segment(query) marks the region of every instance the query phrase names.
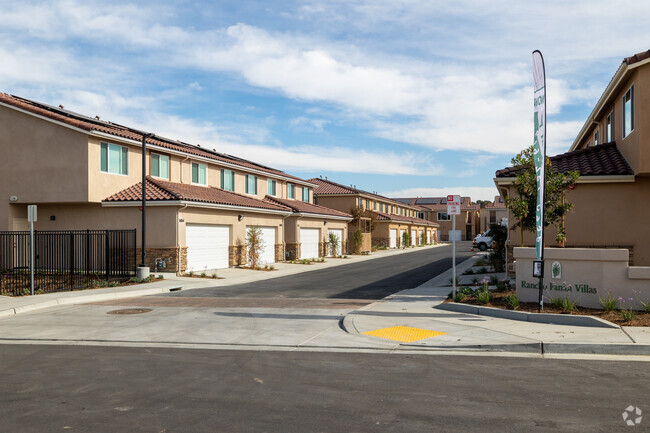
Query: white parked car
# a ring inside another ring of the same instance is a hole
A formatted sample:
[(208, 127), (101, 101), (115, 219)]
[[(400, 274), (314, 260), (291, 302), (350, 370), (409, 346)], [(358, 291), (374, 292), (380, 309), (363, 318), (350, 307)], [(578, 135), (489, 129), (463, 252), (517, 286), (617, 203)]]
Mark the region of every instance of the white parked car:
[(493, 240), (492, 236), (490, 234), (490, 230), (487, 230), (485, 233), (477, 235), (473, 241), (473, 248), (477, 248), (481, 251), (485, 251), (489, 248), (492, 248)]

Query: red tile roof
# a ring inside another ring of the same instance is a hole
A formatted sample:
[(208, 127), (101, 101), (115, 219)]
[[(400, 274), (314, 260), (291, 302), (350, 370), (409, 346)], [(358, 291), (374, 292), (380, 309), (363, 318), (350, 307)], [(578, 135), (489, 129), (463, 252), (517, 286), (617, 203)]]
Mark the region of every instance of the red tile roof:
[(486, 210), (487, 209), (506, 209), (505, 203), (502, 197), (500, 196), (495, 196), (494, 201), (491, 203), (485, 205)]
[[(89, 117), (66, 110), (4, 93), (0, 93), (0, 102), (30, 112), (89, 132), (96, 131), (140, 142), (144, 133), (136, 129), (124, 126), (118, 124)], [(305, 180), (266, 166), (230, 155), (203, 148), (198, 145), (194, 145), (154, 135), (146, 140), (147, 143), (192, 155), (208, 158), (216, 161), (230, 163), (245, 168), (253, 169), (303, 182)]]
[(630, 65), (641, 61), (650, 58), (650, 50), (635, 54), (632, 56), (625, 58), (624, 61), (627, 65)]
[(381, 212), (375, 211), (368, 211), (375, 214), (378, 221), (390, 221), (403, 222), (411, 224), (427, 225), (430, 226), (437, 227), (440, 225), (432, 221), (427, 220), (414, 217), (411, 217), (393, 214), (389, 214)]
[(340, 194), (355, 195), (362, 195), (369, 196), (382, 201), (402, 206), (406, 204), (390, 198), (366, 191), (352, 187), (345, 186), (341, 184), (329, 180), (317, 178), (313, 178), (306, 181), (317, 185), (313, 191), (314, 195), (336, 195)]
[[(625, 159), (616, 146), (615, 142), (611, 142), (550, 157), (553, 169), (558, 172), (563, 173), (567, 173), (575, 170), (579, 172), (581, 176), (603, 176), (626, 175), (633, 175), (634, 173)], [(509, 167), (496, 171), (496, 178), (516, 177), (522, 167)]]
[(309, 203), (298, 200), (284, 199), (267, 195), (265, 198), (266, 201), (274, 202), (287, 207), (298, 213), (303, 213), (325, 215), (352, 218), (350, 214), (322, 206)]
[[(446, 212), (447, 208), (447, 201), (446, 197), (426, 197), (404, 198), (396, 198), (397, 201), (408, 203), (412, 206), (427, 210), (443, 212)], [(479, 210), (480, 208), (479, 204), (472, 204), (470, 197), (461, 197), (461, 211)]]
[[(188, 184), (175, 183), (147, 177), (147, 201), (157, 201), (174, 200), (218, 204), (261, 209), (291, 212), (291, 209), (280, 204), (254, 198), (212, 187), (207, 187)], [(141, 200), (142, 183), (140, 182), (105, 199), (104, 202), (118, 202), (129, 201), (136, 202)]]

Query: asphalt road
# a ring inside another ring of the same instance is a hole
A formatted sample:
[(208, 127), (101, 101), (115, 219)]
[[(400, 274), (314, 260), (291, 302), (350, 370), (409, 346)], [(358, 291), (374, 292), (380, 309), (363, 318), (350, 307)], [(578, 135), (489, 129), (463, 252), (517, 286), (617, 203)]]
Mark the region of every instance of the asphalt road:
[(650, 398), (647, 392), (650, 376), (646, 362), (613, 362), (516, 358), (366, 354), (362, 353), (313, 353), (66, 346), (4, 345), (0, 353), (0, 384), (0, 430), (8, 432), (259, 432), (305, 433), (310, 432), (531, 432), (543, 431), (582, 432), (647, 431), (650, 421), (646, 416), (636, 428), (625, 427), (621, 414), (628, 405), (638, 406), (646, 413), (650, 412)]
[[(452, 267), (451, 246), (444, 246), (438, 248), (421, 250), (352, 264), (339, 266), (283, 277), (225, 287), (198, 289), (170, 293), (166, 296), (182, 297), (250, 297), (273, 298), (277, 297), (302, 298), (380, 299), (399, 291), (416, 287)], [(472, 243), (464, 242), (457, 250), (457, 264), (474, 254), (468, 251)]]

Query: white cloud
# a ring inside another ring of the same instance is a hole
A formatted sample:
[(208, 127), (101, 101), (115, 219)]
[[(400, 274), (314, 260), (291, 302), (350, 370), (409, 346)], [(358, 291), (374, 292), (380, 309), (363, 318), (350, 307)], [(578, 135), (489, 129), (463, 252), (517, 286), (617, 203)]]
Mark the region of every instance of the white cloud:
[(457, 186), (453, 187), (427, 188), (409, 188), (401, 190), (382, 193), (384, 196), (397, 198), (406, 197), (445, 197), (448, 195), (460, 195), (466, 197), (470, 197), (473, 202), (477, 200), (486, 200), (493, 201), (494, 197), (499, 195), (498, 190), (494, 187), (470, 186)]

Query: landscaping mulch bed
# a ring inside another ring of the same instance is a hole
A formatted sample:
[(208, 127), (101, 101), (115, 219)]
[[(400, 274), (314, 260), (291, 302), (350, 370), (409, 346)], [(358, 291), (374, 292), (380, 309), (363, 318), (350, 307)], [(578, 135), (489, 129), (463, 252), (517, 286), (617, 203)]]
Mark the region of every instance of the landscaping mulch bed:
[[(559, 308), (544, 303), (543, 313), (585, 315), (594, 316), (621, 326), (643, 326), (650, 327), (650, 313), (639, 311), (635, 311), (635, 318), (630, 321), (626, 321), (622, 318), (620, 310), (607, 311), (599, 309), (594, 309), (578, 307), (573, 311), (568, 313)], [(486, 305), (482, 304), (473, 296), (466, 296), (461, 303), (505, 309), (508, 309), (504, 297), (511, 295), (516, 295), (516, 291), (491, 291), (492, 299), (490, 303)], [(522, 311), (532, 313), (537, 313), (538, 307), (538, 303), (520, 303), (516, 311)], [(444, 302), (451, 302), (450, 298)]]

